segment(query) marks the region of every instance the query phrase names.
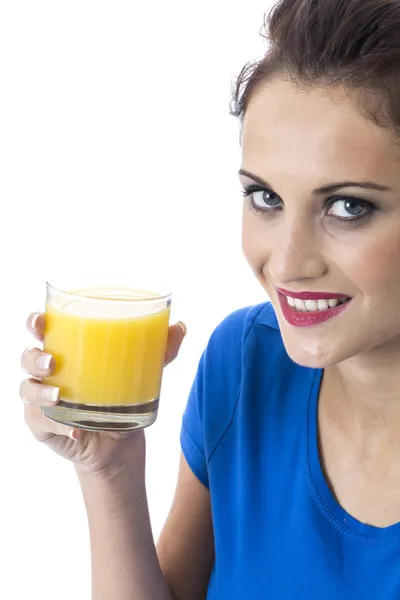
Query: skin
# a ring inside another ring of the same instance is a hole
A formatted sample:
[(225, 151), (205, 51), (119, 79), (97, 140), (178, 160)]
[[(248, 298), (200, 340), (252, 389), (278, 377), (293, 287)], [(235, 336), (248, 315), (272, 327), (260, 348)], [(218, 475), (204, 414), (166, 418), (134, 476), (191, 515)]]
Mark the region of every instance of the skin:
[[(243, 209), (243, 250), (250, 267), (270, 298), (275, 309), (287, 352), (294, 361), (305, 366), (325, 369), (319, 404), (319, 438), (322, 464), (332, 490), (344, 508), (361, 521), (384, 527), (400, 520), (400, 435), (400, 272), (398, 268), (400, 253), (400, 153), (391, 130), (376, 126), (362, 114), (352, 96), (343, 89), (331, 91), (316, 87), (301, 91), (287, 79), (281, 78), (265, 85), (253, 96), (243, 123), (242, 168), (270, 183), (264, 191), (273, 191), (272, 197), (257, 191), (252, 198), (257, 205), (265, 208), (266, 202), (278, 204), (281, 210), (260, 213), (250, 210), (250, 197), (245, 198)], [(323, 324), (302, 328), (292, 326), (284, 318), (278, 298), (276, 286), (292, 291), (336, 292), (353, 298), (344, 312)], [(343, 200), (327, 208), (326, 201), (331, 197), (353, 196), (373, 203), (377, 209), (363, 220), (343, 222), (334, 217), (350, 217)], [(313, 195), (315, 189), (335, 182), (348, 181), (370, 181), (391, 189), (384, 191), (375, 191), (346, 187), (332, 194)], [(254, 182), (248, 176), (239, 175), (243, 188)]]
[[(194, 475), (181, 452), (177, 486), (173, 504), (156, 548), (154, 543), (148, 510), (145, 485), (145, 437), (143, 431), (124, 433), (83, 431), (64, 426), (49, 419), (42, 414), (41, 407), (51, 403), (40, 395), (49, 388), (36, 379), (50, 375), (56, 365), (53, 357), (48, 369), (42, 369), (38, 363), (45, 353), (38, 348), (29, 348), (22, 354), (22, 368), (33, 377), (23, 380), (20, 387), (20, 396), (24, 403), (25, 421), (36, 439), (74, 464), (83, 495), (88, 516), (92, 562), (92, 600), (144, 598), (159, 600), (201, 600), (205, 598), (214, 559), (214, 550), (210, 498), (209, 492)], [(186, 332), (184, 323), (170, 326), (165, 361), (166, 366), (176, 358)], [(45, 314), (32, 313), (28, 318), (26, 326), (36, 341), (42, 342), (45, 328)]]
[[(250, 102), (243, 124), (242, 168), (268, 182), (282, 210), (264, 215), (249, 210), (249, 199), (245, 198), (243, 212), (243, 250), (250, 267), (274, 304), (287, 352), (300, 365), (325, 369), (319, 401), (318, 428), (321, 462), (329, 485), (340, 504), (358, 520), (380, 527), (400, 521), (400, 379), (398, 368), (400, 360), (400, 272), (397, 268), (400, 249), (400, 155), (390, 130), (378, 127), (362, 115), (352, 97), (344, 90), (330, 91), (320, 88), (300, 91), (283, 77), (260, 88)], [(89, 515), (94, 575), (93, 598), (126, 597), (150, 597), (165, 600), (204, 600), (214, 559), (210, 492), (197, 480), (181, 454), (178, 482), (173, 504), (159, 541), (156, 561), (144, 490), (144, 436), (138, 433), (126, 436), (79, 433), (77, 442), (68, 437), (71, 431), (44, 418), (39, 407), (46, 403), (39, 394), (43, 387), (39, 381), (27, 380), (21, 386), (26, 421), (36, 438), (75, 463)], [(342, 315), (321, 325), (308, 328), (296, 328), (285, 322), (274, 286), (296, 291), (317, 291), (341, 293), (353, 299)], [(345, 187), (335, 197), (354, 196), (376, 204), (377, 210), (364, 220), (343, 224), (334, 217), (346, 215), (343, 202), (326, 209), (327, 194), (314, 196), (313, 189), (344, 180), (376, 182), (390, 190), (377, 192)], [(21, 365), (34, 377), (46, 376), (53, 370), (43, 371), (37, 367), (40, 349), (25, 351)], [(175, 359), (184, 336), (173, 326), (169, 341), (166, 362)], [(33, 328), (31, 314), (27, 327), (38, 340), (43, 339), (44, 315), (40, 316)], [(243, 187), (253, 183), (249, 176), (239, 176)], [(253, 195), (262, 206), (263, 192)], [(110, 529), (109, 513), (116, 514)]]

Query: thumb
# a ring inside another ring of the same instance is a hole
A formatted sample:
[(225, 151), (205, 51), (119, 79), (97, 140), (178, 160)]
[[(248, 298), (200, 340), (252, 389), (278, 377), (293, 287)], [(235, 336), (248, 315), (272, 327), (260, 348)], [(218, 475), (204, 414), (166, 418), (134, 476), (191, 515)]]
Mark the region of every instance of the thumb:
[(164, 364), (165, 367), (176, 358), (179, 352), (182, 343), (187, 331), (186, 325), (183, 322), (179, 321), (175, 324), (169, 327), (168, 338), (166, 354)]

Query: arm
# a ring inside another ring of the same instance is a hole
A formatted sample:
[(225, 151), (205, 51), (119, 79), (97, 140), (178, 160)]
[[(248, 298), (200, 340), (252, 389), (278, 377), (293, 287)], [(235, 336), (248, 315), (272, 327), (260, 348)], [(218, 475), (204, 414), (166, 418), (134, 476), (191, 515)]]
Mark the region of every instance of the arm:
[(137, 459), (135, 468), (118, 471), (106, 476), (78, 472), (88, 516), (92, 558), (92, 578), (93, 600), (109, 600), (114, 597), (120, 600), (204, 600), (213, 562), (212, 528), (209, 493), (191, 472), (186, 462), (182, 458), (179, 473), (177, 488), (172, 508), (160, 538), (158, 558), (152, 535), (146, 495), (144, 470)]
[(207, 595), (207, 589), (214, 562), (214, 543), (210, 496), (209, 491), (195, 476), (191, 470), (182, 452), (181, 454), (179, 474), (177, 488), (171, 509), (157, 544), (158, 556), (164, 576), (176, 600), (205, 600)]
[(158, 561), (151, 530), (145, 484), (144, 438), (141, 448), (135, 447), (131, 457), (122, 464), (115, 465), (105, 473), (85, 472), (76, 468), (84, 499), (87, 512), (90, 537), (92, 573), (92, 600), (174, 600), (163, 577)]

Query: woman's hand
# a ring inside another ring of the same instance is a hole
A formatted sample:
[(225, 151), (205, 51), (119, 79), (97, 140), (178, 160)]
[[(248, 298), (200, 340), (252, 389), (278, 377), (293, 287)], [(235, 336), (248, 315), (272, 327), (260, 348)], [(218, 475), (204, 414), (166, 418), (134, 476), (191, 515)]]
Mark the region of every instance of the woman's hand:
[[(63, 457), (75, 463), (77, 470), (81, 472), (92, 472), (107, 474), (110, 470), (115, 471), (139, 460), (144, 462), (145, 454), (145, 443), (143, 430), (124, 432), (88, 431), (69, 427), (56, 422), (45, 416), (41, 410), (41, 406), (52, 406), (59, 401), (59, 388), (41, 384), (41, 379), (51, 375), (55, 366), (54, 358), (37, 348), (29, 348), (22, 354), (22, 368), (33, 377), (22, 381), (20, 388), (20, 396), (25, 405), (25, 421), (37, 440), (44, 443)], [(186, 331), (185, 325), (180, 322), (170, 326), (165, 361), (165, 366), (173, 361), (177, 356)], [(27, 321), (27, 328), (37, 340), (42, 341), (45, 328), (45, 314), (32, 313)]]

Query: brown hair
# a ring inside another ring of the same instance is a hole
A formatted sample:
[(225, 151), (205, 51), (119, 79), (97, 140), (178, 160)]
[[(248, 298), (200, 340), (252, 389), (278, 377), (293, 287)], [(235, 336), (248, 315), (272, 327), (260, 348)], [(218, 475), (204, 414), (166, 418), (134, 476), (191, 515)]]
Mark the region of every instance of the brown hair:
[(330, 88), (339, 86), (354, 94), (361, 110), (378, 125), (391, 127), (400, 138), (400, 0), (280, 0), (264, 18), (264, 33), (260, 33), (269, 43), (269, 47), (264, 57), (259, 61), (245, 64), (233, 85), (229, 114), (239, 118), (242, 124), (247, 109), (254, 92), (271, 79), (282, 76), (289, 77), (293, 83), (301, 87), (319, 85)]

